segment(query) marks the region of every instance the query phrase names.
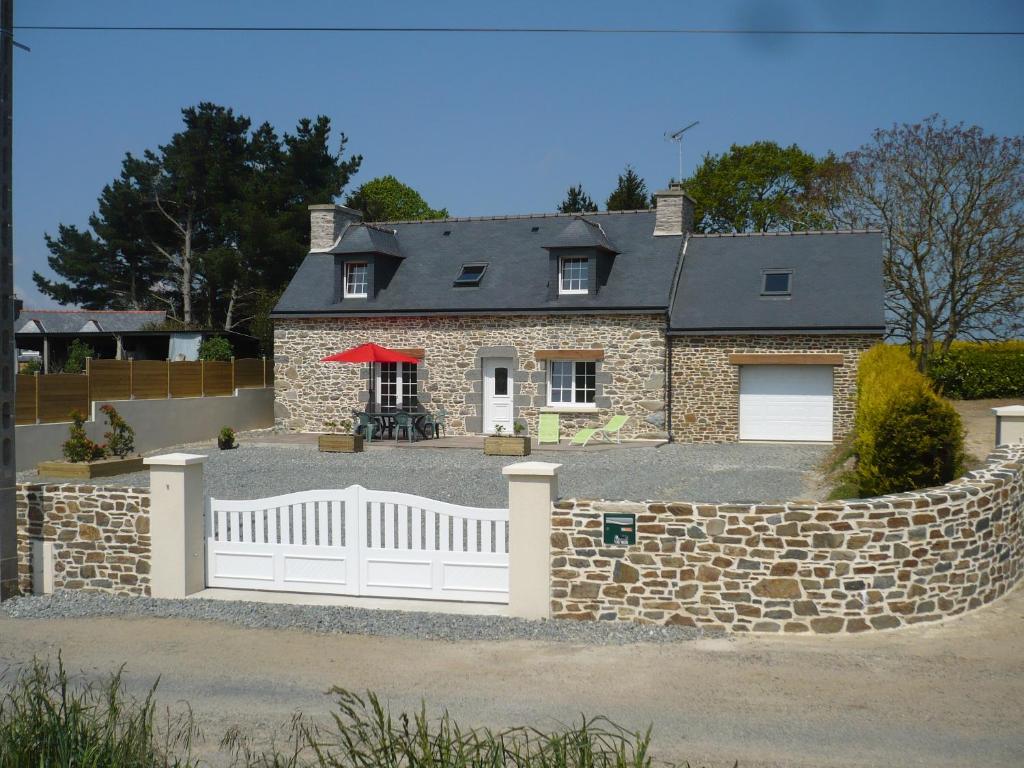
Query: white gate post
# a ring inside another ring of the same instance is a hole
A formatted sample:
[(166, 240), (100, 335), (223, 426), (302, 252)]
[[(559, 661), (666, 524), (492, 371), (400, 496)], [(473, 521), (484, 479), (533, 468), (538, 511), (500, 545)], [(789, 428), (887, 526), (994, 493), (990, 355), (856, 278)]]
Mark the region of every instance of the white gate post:
[(165, 598), (181, 598), (205, 588), (205, 546), (203, 466), (206, 456), (182, 453), (172, 453), (143, 459), (150, 468), (151, 505), (150, 510), (151, 571), (151, 596)]
[(513, 616), (532, 619), (548, 618), (550, 614), (550, 549), (552, 504), (557, 498), (557, 472), (561, 464), (538, 462), (522, 462), (503, 467), (503, 474), (509, 481), (509, 613)]

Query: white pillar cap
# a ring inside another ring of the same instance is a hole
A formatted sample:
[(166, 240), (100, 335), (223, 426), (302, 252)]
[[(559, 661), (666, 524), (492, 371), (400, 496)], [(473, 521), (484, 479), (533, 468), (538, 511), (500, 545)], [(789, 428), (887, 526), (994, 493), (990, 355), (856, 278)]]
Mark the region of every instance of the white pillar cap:
[(144, 465), (155, 466), (186, 466), (198, 464), (202, 464), (206, 460), (207, 456), (203, 455), (183, 453), (170, 453), (144, 458)]
[(1024, 405), (1011, 405), (993, 408), (992, 407), (992, 412), (998, 416), (1024, 416)]
[(520, 462), (505, 466), (502, 471), (503, 475), (520, 477), (525, 476), (551, 477), (557, 475), (558, 470), (563, 464), (533, 461), (535, 462)]

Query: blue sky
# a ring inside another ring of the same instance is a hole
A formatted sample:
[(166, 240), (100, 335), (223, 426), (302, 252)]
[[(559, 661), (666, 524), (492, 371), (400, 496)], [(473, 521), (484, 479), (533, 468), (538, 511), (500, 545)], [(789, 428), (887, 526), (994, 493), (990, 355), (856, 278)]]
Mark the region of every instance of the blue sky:
[[(390, 172), (420, 191), (432, 206), (447, 207), (454, 216), (553, 211), (569, 185), (579, 182), (602, 203), (627, 161), (656, 189), (677, 173), (676, 147), (664, 141), (663, 132), (699, 120), (686, 139), (684, 166), (688, 173), (703, 154), (765, 138), (818, 153), (856, 149), (876, 128), (916, 120), (935, 112), (1003, 136), (1024, 134), (1024, 38), (899, 38), (647, 36), (145, 33), (21, 31), (16, 38), (33, 50), (15, 52), (15, 224), (16, 286), (30, 308), (51, 305), (32, 285), (32, 270), (47, 271), (44, 232), (55, 232), (59, 222), (85, 224), (102, 186), (117, 175), (122, 155), (164, 143), (180, 125), (180, 108), (209, 99), (285, 131), (301, 117), (325, 113), (349, 138), (348, 150), (365, 156), (356, 183)], [(162, 4), (115, 0), (19, 0), (15, 24), (547, 26), (995, 30), (1024, 29), (1024, 4), (1016, 0), (860, 0), (856, 3), (800, 0), (641, 2), (347, 2), (324, 0), (181, 0)]]

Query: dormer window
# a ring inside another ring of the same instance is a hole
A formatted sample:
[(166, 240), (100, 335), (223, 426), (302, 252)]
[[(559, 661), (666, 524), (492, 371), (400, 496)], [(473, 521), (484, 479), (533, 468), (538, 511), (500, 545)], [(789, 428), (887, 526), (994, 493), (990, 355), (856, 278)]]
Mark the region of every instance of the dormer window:
[(791, 284), (792, 270), (764, 270), (762, 274), (762, 296), (789, 296), (791, 293)]
[(463, 265), (459, 274), (454, 281), (454, 285), (458, 287), (473, 286), (478, 286), (487, 267), (487, 263), (478, 263), (476, 264), (467, 264)]
[(561, 257), (559, 267), (559, 294), (587, 294), (589, 290), (589, 259), (577, 257)]
[(368, 294), (368, 266), (367, 262), (349, 262), (345, 264), (344, 273), (344, 298), (366, 298)]

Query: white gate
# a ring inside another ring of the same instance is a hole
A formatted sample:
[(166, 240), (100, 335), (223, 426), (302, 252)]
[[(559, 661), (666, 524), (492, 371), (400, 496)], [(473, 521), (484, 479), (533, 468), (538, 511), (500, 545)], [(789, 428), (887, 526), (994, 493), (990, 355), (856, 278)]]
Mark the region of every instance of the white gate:
[(353, 487), (337, 490), (314, 490), (255, 500), (210, 500), (206, 513), (207, 586), (214, 587), (318, 593), (508, 603), (508, 510), (464, 507), (414, 495)]

